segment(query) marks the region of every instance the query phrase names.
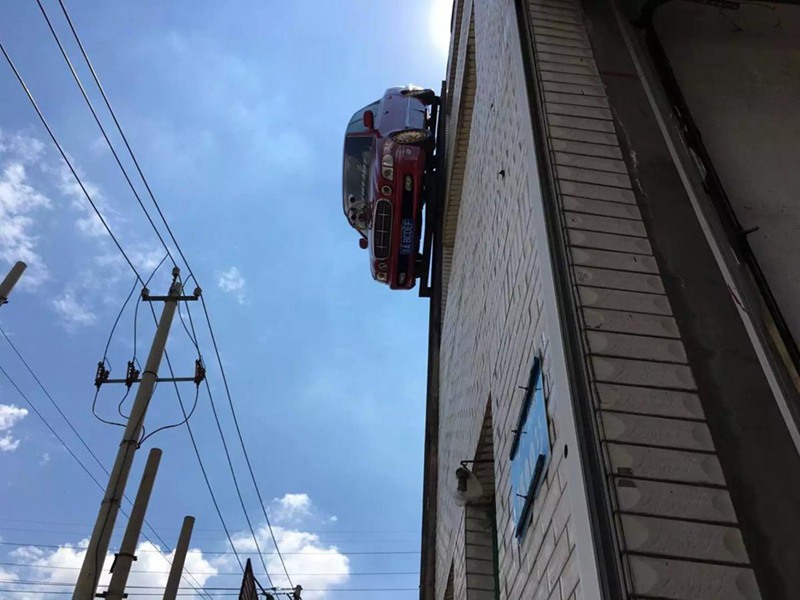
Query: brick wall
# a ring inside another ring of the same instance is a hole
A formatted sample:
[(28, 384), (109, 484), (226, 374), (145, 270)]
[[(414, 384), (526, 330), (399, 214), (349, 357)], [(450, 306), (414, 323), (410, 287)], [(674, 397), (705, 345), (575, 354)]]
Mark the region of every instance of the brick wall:
[[(510, 0), (460, 0), (448, 80), (451, 87), (445, 237), (445, 307), (441, 341), (438, 511), (436, 566), (437, 598), (469, 599), (471, 541), (485, 540), (485, 511), (454, 505), (455, 468), (478, 452), (487, 401), (491, 403), (500, 598), (569, 600), (601, 598), (573, 414), (574, 398), (570, 397), (549, 246), (545, 225), (515, 11)], [(760, 597), (701, 407), (694, 380), (648, 238), (617, 139), (617, 131), (586, 32), (578, 0), (528, 0), (527, 7), (533, 37), (536, 73), (542, 96), (548, 148), (570, 264), (592, 397), (605, 460), (617, 531), (618, 552), (622, 554), (629, 597), (752, 599)], [(515, 538), (511, 505), (509, 449), (533, 355), (543, 356), (552, 457), (531, 514), (531, 523), (521, 543)]]
[(696, 480), (680, 467), (702, 463), (702, 471), (719, 476), (721, 472), (687, 355), (663, 285), (621, 151), (606, 92), (596, 66), (579, 0), (529, 0), (538, 76), (543, 93), (545, 117), (563, 223), (566, 228), (575, 298), (579, 309), (601, 440), (606, 454), (628, 595), (695, 599), (754, 599), (760, 596), (728, 492), (719, 479), (717, 489), (708, 488), (709, 480)]
[[(479, 529), (485, 534), (486, 511), (456, 507), (452, 494), (456, 484), (455, 471), (460, 461), (473, 459), (478, 448), (487, 402), (491, 401), (500, 598), (583, 599), (580, 579), (597, 580), (588, 534), (588, 515), (579, 464), (550, 266), (515, 10), (511, 1), (466, 0), (456, 9), (458, 42), (454, 44), (448, 80), (452, 82), (448, 142), (449, 191), (446, 201), (445, 250), (450, 249), (452, 262), (445, 271), (446, 306), (443, 318), (441, 350), (438, 507), (436, 568), (437, 600), (452, 592), (456, 599), (470, 598), (467, 579), (479, 581), (469, 567), (482, 567), (469, 558)], [(524, 393), (519, 387), (526, 384), (534, 354), (543, 355), (553, 455), (532, 511), (532, 522), (521, 544), (516, 539), (511, 505), (509, 449)], [(447, 584), (452, 569), (452, 588)]]

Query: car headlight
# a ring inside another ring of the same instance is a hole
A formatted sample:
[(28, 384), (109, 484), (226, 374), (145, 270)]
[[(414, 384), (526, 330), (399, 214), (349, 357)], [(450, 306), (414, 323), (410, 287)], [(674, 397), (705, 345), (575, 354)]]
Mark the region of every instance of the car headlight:
[(393, 167), (393, 158), (392, 154), (388, 153), (383, 155), (381, 163), (384, 166), (389, 167)]
[(383, 178), (384, 178), (388, 180), (392, 180), (393, 178), (393, 168), (391, 167), (383, 166), (381, 171)]
[(388, 274), (385, 272), (379, 272), (377, 273), (376, 274), (376, 279), (379, 281), (383, 282), (387, 282), (388, 280)]

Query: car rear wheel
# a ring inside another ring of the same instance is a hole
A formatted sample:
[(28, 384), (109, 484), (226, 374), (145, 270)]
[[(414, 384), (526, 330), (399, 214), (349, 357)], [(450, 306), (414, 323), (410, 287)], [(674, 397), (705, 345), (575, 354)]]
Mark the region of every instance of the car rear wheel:
[(396, 133), (392, 136), (392, 140), (399, 145), (405, 145), (420, 146), (430, 142), (432, 135), (430, 131), (422, 129), (410, 129)]

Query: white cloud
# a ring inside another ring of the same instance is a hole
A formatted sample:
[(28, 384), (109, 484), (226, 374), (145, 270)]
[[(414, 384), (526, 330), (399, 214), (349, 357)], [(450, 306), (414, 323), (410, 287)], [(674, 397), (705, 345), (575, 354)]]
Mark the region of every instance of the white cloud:
[(14, 438), (12, 434), (12, 428), (20, 421), (27, 416), (28, 410), (24, 408), (20, 408), (13, 405), (0, 404), (0, 451), (7, 452), (12, 452), (16, 450), (20, 444), (20, 440)]
[[(73, 207), (81, 212), (82, 216), (77, 219), (76, 224), (79, 231), (89, 237), (104, 237), (107, 233), (105, 227), (87, 199), (83, 190), (67, 164), (62, 160), (56, 172), (57, 178), (57, 185), (60, 192), (70, 199)], [(91, 182), (86, 177), (76, 165), (74, 160), (70, 156), (70, 161), (78, 174), (85, 189), (102, 214), (107, 223), (109, 222), (109, 209), (98, 186)], [(53, 170), (45, 168), (45, 172)]]
[[(25, 580), (29, 579), (54, 584), (64, 584), (63, 588), (57, 585), (42, 586), (41, 591), (68, 590), (74, 583), (85, 556), (88, 539), (76, 545), (66, 544), (53, 551), (47, 550), (33, 546), (20, 547), (9, 554), (17, 561), (25, 563), (26, 567), (18, 567), (13, 572), (8, 571), (4, 579)], [(172, 560), (174, 554), (162, 555), (158, 546), (147, 541), (139, 545), (136, 552), (137, 558), (133, 565), (128, 581), (128, 586), (153, 586), (152, 591), (163, 590), (167, 581), (170, 564), (167, 559)], [(194, 587), (204, 586), (209, 579), (218, 573), (217, 568), (204, 558), (202, 552), (197, 549), (190, 549), (186, 556), (185, 569), (193, 575), (194, 579), (187, 577)], [(105, 557), (97, 591), (102, 591), (107, 587), (110, 580), (109, 570), (113, 562), (113, 554)], [(20, 596), (25, 600), (45, 600), (49, 595), (34, 592)], [(186, 597), (191, 597), (192, 590), (184, 580), (179, 591)], [(4, 587), (15, 587), (14, 584), (4, 584)], [(31, 589), (31, 585), (25, 585), (25, 589)]]
[(51, 456), (49, 452), (44, 452), (42, 455), (40, 462), (40, 465), (45, 465), (49, 463), (51, 459)]
[(246, 283), (238, 267), (233, 266), (228, 269), (217, 274), (217, 283), (220, 289), (224, 292), (234, 294), (241, 305), (246, 301), (245, 289)]
[(52, 306), (61, 318), (65, 326), (69, 329), (73, 329), (77, 327), (93, 325), (96, 321), (97, 317), (92, 308), (87, 304), (80, 301), (76, 296), (74, 291), (68, 289), (63, 292), (61, 296), (52, 300)]
[[(163, 259), (165, 254), (163, 247), (157, 246), (148, 247), (144, 246), (140, 246), (135, 248), (128, 253), (134, 265), (146, 280)], [(168, 258), (162, 265), (168, 272), (172, 265)], [(171, 251), (174, 257), (175, 251)]]
[(49, 198), (35, 189), (29, 181), (27, 167), (39, 161), (43, 151), (43, 145), (37, 139), (18, 135), (9, 137), (0, 130), (0, 167), (2, 171), (0, 175), (0, 258), (4, 262), (12, 264), (20, 259), (30, 266), (19, 285), (31, 288), (39, 285), (49, 278), (48, 270), (37, 250), (37, 237), (33, 232), (35, 217), (39, 210), (50, 208), (51, 204)]
[[(347, 582), (350, 574), (350, 560), (337, 547), (323, 543), (317, 535), (300, 526), (287, 526), (282, 520), (283, 516), (276, 510), (272, 530), (293, 584), (304, 586), (303, 600), (324, 600), (333, 597), (328, 591)], [(0, 578), (8, 580), (34, 580), (56, 585), (41, 586), (41, 592), (59, 590), (68, 591), (74, 583), (85, 556), (88, 539), (76, 544), (65, 544), (54, 550), (30, 546), (19, 547), (8, 554), (16, 562), (25, 564), (10, 571), (0, 571)], [(281, 559), (276, 553), (269, 527), (262, 525), (256, 529), (256, 538), (242, 534), (233, 537), (233, 543), (243, 560), (250, 557), (258, 580), (265, 587), (269, 585), (264, 576), (261, 561), (256, 552), (256, 539), (275, 587), (289, 588)], [(128, 582), (129, 589), (145, 591), (141, 586), (148, 586), (147, 591), (163, 590), (168, 576), (169, 563), (159, 552), (159, 546), (146, 542), (139, 545)], [(233, 554), (222, 554), (211, 560), (206, 559), (201, 550), (193, 549), (187, 554), (186, 569), (195, 579), (189, 578), (195, 587), (222, 585), (208, 582), (222, 571), (234, 571), (238, 566)], [(288, 494), (272, 502), (276, 507), (284, 506), (295, 515), (313, 516), (313, 504), (307, 494)], [(97, 591), (105, 591), (110, 580), (109, 570), (113, 561), (113, 555), (106, 555)], [(49, 596), (39, 592), (19, 595), (22, 600), (48, 600)], [(16, 585), (13, 581), (2, 585), (10, 589), (32, 589), (30, 585)], [(188, 597), (192, 597), (192, 590), (186, 582), (182, 582), (180, 591)], [(322, 574), (305, 578), (304, 573)]]
[(89, 144), (89, 148), (93, 154), (98, 155), (111, 154), (107, 143), (104, 137), (101, 135), (96, 138)]
[(32, 163), (38, 161), (44, 152), (45, 146), (41, 141), (33, 137), (20, 134), (16, 134), (11, 136), (0, 130), (0, 154), (4, 154), (9, 153), (15, 155), (25, 163)]
[[(324, 544), (316, 534), (298, 529), (286, 528), (279, 525), (273, 525), (273, 531), (287, 570), (292, 577), (292, 584), (314, 589), (302, 592), (304, 600), (320, 600), (328, 597), (327, 590), (348, 580), (350, 571), (349, 558), (336, 547)], [(256, 530), (258, 545), (265, 558), (266, 566), (276, 587), (289, 587), (280, 557), (276, 554), (270, 531), (265, 525)], [(263, 568), (255, 553), (256, 544), (252, 536), (242, 534), (233, 538), (234, 545), (241, 554), (249, 554), (256, 573)], [(307, 581), (303, 579), (302, 573), (324, 574)], [(226, 562), (233, 560), (226, 556)]]
[[(15, 573), (4, 568), (0, 568), (0, 577), (4, 582), (15, 581), (19, 580), (19, 576)], [(7, 584), (3, 583), (5, 584), (0, 584), (4, 586)]]
[(285, 522), (302, 518), (311, 514), (311, 499), (306, 493), (288, 493), (279, 499), (277, 498), (273, 501), (276, 506), (275, 513), (276, 520)]
[[(327, 591), (348, 581), (350, 572), (349, 558), (335, 546), (323, 543), (317, 534), (310, 532), (302, 522), (315, 519), (314, 505), (307, 493), (292, 493), (273, 500), (271, 508), (273, 526), (272, 533), (266, 525), (256, 528), (256, 540), (249, 534), (242, 534), (232, 537), (236, 550), (251, 557), (257, 578), (259, 570), (263, 573), (263, 567), (256, 553), (256, 541), (265, 559), (266, 566), (276, 587), (289, 587), (289, 582), (285, 576), (284, 563), (294, 585), (309, 588), (303, 592), (303, 600), (320, 600), (328, 597)], [(234, 559), (228, 555), (220, 558), (219, 563), (232, 566)], [(282, 554), (283, 563), (275, 551), (272, 534)], [(303, 573), (316, 573), (321, 575), (304, 580)]]

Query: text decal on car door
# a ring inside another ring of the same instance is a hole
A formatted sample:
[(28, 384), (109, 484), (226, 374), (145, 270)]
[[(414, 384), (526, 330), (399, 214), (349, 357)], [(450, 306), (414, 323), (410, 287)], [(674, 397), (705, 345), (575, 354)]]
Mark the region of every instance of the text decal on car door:
[(413, 236), (413, 221), (409, 218), (403, 218), (401, 224), (401, 240), (400, 253), (403, 255), (410, 255), (412, 250)]

